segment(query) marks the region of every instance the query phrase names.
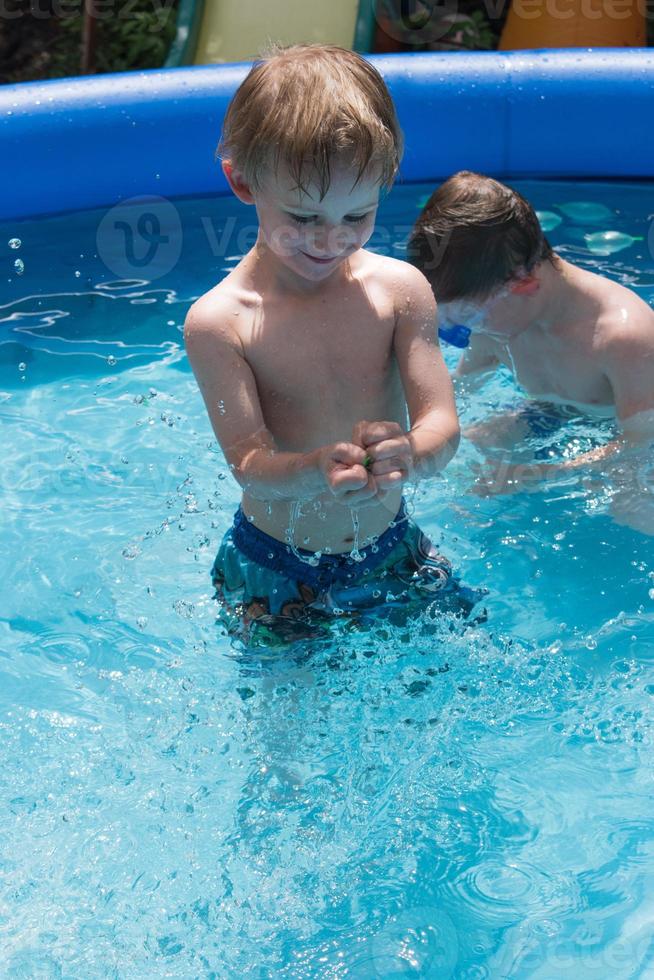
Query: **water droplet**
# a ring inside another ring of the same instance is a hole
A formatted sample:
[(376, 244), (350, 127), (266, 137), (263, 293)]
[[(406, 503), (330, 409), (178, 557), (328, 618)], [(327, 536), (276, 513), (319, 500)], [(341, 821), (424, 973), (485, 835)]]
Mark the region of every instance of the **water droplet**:
[(225, 415), (226, 413), (225, 405), (223, 400), (218, 401), (218, 408), (221, 415)]

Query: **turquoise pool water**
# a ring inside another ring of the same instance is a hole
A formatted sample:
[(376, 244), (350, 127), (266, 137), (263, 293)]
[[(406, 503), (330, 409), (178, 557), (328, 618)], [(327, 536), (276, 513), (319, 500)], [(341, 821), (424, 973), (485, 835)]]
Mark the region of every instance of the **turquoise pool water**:
[[(632, 978), (654, 976), (653, 698), (654, 694), (654, 538), (615, 521), (613, 481), (562, 481), (535, 492), (484, 500), (471, 492), (477, 451), (466, 442), (443, 477), (417, 489), (414, 514), (472, 585), (489, 587), (487, 624), (463, 631), (416, 622), (408, 630), (381, 626), (369, 634), (340, 629), (330, 647), (308, 647), (292, 658), (245, 657), (217, 630), (208, 569), (238, 501), (183, 351), (181, 330), (188, 305), (232, 267), (247, 244), (250, 211), (231, 199), (174, 201), (148, 226), (153, 252), (140, 277), (136, 246), (125, 260), (100, 211), (1, 226), (0, 420), (3, 442), (0, 629), (0, 975), (9, 978), (395, 978)], [(567, 218), (549, 236), (564, 256), (618, 279), (654, 299), (654, 269), (649, 236), (654, 186), (516, 182), (539, 209), (589, 200), (610, 208), (599, 224)], [(382, 209), (373, 246), (398, 255), (426, 186), (398, 187)], [(500, 373), (459, 405), (465, 422), (521, 396), (508, 374)], [(602, 256), (589, 252), (584, 234), (613, 229), (643, 238), (621, 252)], [(563, 454), (609, 433), (605, 423), (578, 422), (555, 448)]]

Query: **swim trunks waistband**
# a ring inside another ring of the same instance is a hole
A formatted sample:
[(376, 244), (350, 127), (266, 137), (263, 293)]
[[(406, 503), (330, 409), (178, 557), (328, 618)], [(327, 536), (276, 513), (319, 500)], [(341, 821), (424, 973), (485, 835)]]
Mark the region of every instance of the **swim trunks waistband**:
[(267, 534), (248, 521), (239, 505), (231, 531), (233, 543), (249, 559), (264, 567), (282, 574), (291, 579), (318, 587), (327, 582), (355, 580), (382, 563), (394, 548), (405, 536), (409, 523), (403, 498), (398, 512), (388, 528), (371, 544), (359, 549), (361, 560), (356, 561), (349, 552), (334, 554), (322, 554), (316, 564), (309, 564), (309, 559), (315, 559), (315, 552), (297, 548), (299, 559), (290, 546)]

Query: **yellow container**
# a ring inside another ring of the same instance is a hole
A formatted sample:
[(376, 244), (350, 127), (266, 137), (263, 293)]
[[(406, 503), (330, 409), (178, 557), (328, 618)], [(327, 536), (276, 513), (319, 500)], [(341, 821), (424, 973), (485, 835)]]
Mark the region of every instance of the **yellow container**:
[(348, 48), (353, 48), (358, 11), (358, 0), (255, 0), (207, 0), (194, 64), (208, 64), (252, 60), (267, 41), (272, 40), (287, 44), (310, 42), (329, 43)]

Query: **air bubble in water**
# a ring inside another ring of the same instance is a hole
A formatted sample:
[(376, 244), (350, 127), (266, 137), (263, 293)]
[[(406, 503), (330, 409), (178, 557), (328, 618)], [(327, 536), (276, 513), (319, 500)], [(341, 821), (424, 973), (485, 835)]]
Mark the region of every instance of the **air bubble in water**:
[(25, 267), (24, 263), (20, 258), (14, 261), (14, 266), (18, 275), (22, 275)]
[(25, 371), (27, 366), (25, 362), (20, 362), (18, 366), (18, 370), (22, 372)]
[(113, 355), (109, 355), (107, 358), (107, 364), (111, 366), (113, 366), (117, 363), (116, 359)]
[(225, 415), (226, 414), (226, 410), (225, 406), (224, 401), (220, 400), (218, 403), (218, 408), (221, 415)]
[(8, 244), (10, 248), (15, 250), (16, 249), (20, 248), (22, 243), (20, 239), (16, 238), (13, 238), (9, 240)]

